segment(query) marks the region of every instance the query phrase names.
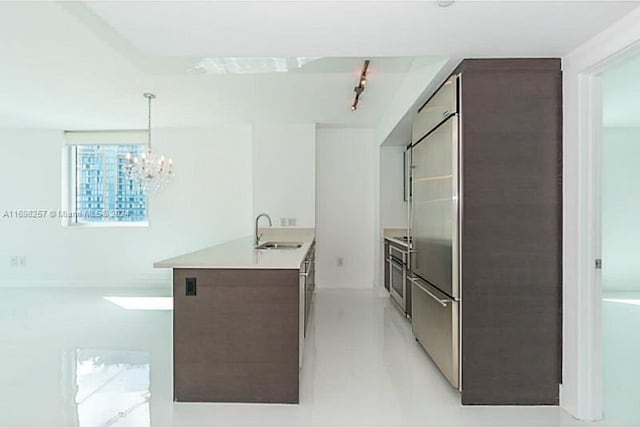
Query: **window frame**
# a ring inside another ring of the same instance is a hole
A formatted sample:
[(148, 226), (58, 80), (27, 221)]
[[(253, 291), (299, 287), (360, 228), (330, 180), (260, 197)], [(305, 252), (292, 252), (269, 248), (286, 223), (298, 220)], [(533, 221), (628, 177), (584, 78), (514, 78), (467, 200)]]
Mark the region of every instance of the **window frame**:
[[(67, 163), (66, 174), (66, 191), (68, 195), (65, 205), (67, 212), (78, 212), (77, 203), (77, 154), (77, 148), (81, 146), (98, 146), (102, 144), (75, 144), (65, 146)], [(61, 218), (64, 225), (71, 228), (110, 228), (117, 227), (132, 228), (148, 227), (150, 214), (149, 205), (149, 196), (147, 193), (146, 198), (146, 220), (142, 221), (98, 221), (94, 222), (88, 221), (78, 221), (78, 218), (72, 216), (65, 218)], [(133, 145), (142, 145), (140, 144), (130, 144)]]

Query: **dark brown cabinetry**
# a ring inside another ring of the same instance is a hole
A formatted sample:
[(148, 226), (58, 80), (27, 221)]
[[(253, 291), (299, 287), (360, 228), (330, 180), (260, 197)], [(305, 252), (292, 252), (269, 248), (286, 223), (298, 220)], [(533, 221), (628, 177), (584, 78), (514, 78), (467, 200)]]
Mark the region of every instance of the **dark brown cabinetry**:
[(213, 268), (205, 269), (173, 268), (174, 313), (173, 318), (174, 400), (180, 402), (228, 402), (299, 403), (299, 376), (304, 340), (304, 330), (307, 326), (314, 287), (314, 251), (312, 246), (299, 269), (225, 269)]
[(389, 243), (385, 238), (384, 243), (384, 286), (387, 291), (391, 290), (390, 289), (390, 276), (389, 278), (390, 270), (390, 265), (388, 260), (389, 254)]
[[(298, 403), (299, 350), (299, 270), (266, 270), (174, 269), (174, 400), (181, 402), (259, 402)], [(185, 288), (187, 278), (196, 279), (197, 295), (186, 295)]]
[[(454, 133), (454, 160), (458, 166), (451, 175), (458, 180), (452, 194), (459, 194), (456, 214), (458, 231), (451, 239), (455, 252), (453, 271), (444, 271), (454, 284), (449, 305), (460, 307), (459, 316), (451, 322), (460, 334), (459, 373), (463, 404), (513, 405), (558, 405), (561, 378), (562, 308), (561, 259), (562, 195), (562, 79), (560, 59), (474, 59), (463, 61), (435, 96), (440, 96), (414, 126), (414, 143), (426, 146), (434, 122), (435, 132), (447, 125)], [(443, 275), (428, 271), (425, 280)], [(414, 322), (421, 318), (414, 303)], [(419, 251), (421, 242), (417, 241), (414, 248)], [(437, 115), (444, 124), (438, 126)]]
[(313, 245), (302, 263), (300, 271), (301, 279), (303, 282), (301, 286), (304, 291), (305, 296), (304, 301), (304, 336), (306, 336), (308, 327), (309, 319), (313, 298), (313, 294), (315, 290), (315, 245)]
[(554, 59), (516, 60), (468, 60), (461, 63), (461, 126), (463, 207), (461, 216), (462, 316), (463, 404), (558, 404), (561, 377), (562, 307), (561, 254), (562, 218), (562, 80), (560, 60)]

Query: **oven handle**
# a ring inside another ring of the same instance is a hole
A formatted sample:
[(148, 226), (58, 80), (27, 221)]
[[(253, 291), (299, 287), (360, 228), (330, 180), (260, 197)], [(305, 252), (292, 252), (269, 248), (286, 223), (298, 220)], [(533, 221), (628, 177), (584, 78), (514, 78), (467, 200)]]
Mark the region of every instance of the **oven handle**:
[(416, 279), (412, 277), (408, 277), (408, 280), (418, 287), (419, 289), (423, 291), (436, 301), (441, 305), (446, 308), (448, 304), (453, 302), (453, 300), (449, 299), (442, 299), (438, 297), (427, 288), (420, 283), (419, 283), (418, 279)]
[(389, 262), (402, 269), (403, 269), (407, 268), (400, 262), (393, 258), (390, 257), (385, 260), (388, 262)]
[(410, 254), (410, 253), (414, 253), (417, 252), (413, 249), (405, 249), (407, 250), (399, 249), (398, 248), (392, 246), (389, 250), (389, 252), (395, 251), (400, 253), (406, 256)]

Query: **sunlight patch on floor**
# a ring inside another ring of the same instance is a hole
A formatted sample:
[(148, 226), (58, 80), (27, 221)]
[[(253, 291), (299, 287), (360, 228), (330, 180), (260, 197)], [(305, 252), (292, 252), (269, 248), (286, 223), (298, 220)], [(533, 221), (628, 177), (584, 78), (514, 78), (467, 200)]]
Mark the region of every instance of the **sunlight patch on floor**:
[(632, 299), (612, 298), (603, 298), (604, 303), (605, 302), (609, 302), (625, 304), (636, 305), (640, 305), (640, 299)]
[(129, 310), (173, 310), (173, 297), (124, 297), (106, 296), (103, 298), (122, 308)]

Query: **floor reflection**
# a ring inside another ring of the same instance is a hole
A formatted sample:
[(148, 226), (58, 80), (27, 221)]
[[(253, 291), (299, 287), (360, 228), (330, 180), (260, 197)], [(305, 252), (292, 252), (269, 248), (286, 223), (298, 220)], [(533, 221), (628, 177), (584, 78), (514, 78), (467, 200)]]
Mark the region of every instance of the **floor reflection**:
[(150, 386), (150, 368), (149, 353), (137, 351), (107, 350), (99, 349), (77, 349), (75, 353), (76, 367), (75, 373), (77, 390), (75, 400), (77, 406), (78, 424), (82, 427), (107, 427), (111, 426), (132, 427), (151, 426), (149, 402), (151, 397)]
[[(171, 287), (156, 289), (95, 289), (91, 288), (0, 289), (0, 426), (138, 426), (268, 425), (272, 426), (301, 425), (575, 425), (580, 423), (556, 407), (462, 407), (458, 396), (413, 337), (410, 322), (385, 298), (365, 290), (317, 289), (304, 348), (304, 361), (301, 373), (301, 403), (297, 405), (262, 405), (199, 403), (174, 403), (172, 375), (172, 311), (158, 307), (157, 302), (169, 300)], [(633, 363), (637, 350), (620, 348), (611, 353), (625, 358), (604, 358), (620, 367), (609, 383), (635, 401), (634, 412), (623, 418), (608, 417), (602, 424), (639, 425), (635, 387), (639, 380), (623, 368)], [(636, 321), (625, 323), (629, 310), (640, 310), (638, 305), (605, 303), (605, 326), (612, 319), (614, 345), (631, 344), (640, 327)], [(617, 408), (608, 405), (607, 415), (618, 414)], [(121, 305), (105, 298), (116, 294)]]
[(614, 420), (621, 425), (638, 425), (640, 418), (640, 395), (637, 390), (640, 379), (640, 369), (637, 364), (640, 357), (640, 336), (638, 332), (640, 328), (640, 293), (614, 293), (603, 298), (602, 313), (602, 347), (603, 369), (604, 413), (605, 421)]

